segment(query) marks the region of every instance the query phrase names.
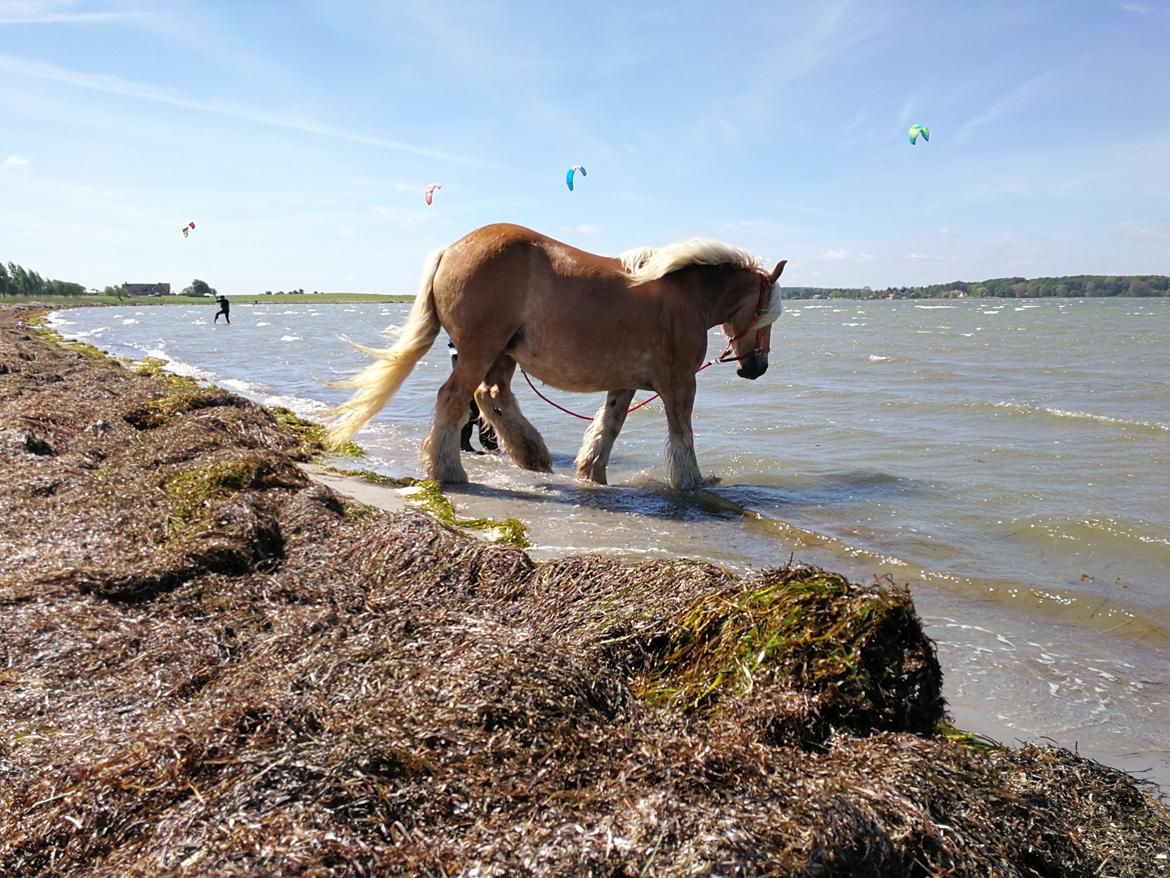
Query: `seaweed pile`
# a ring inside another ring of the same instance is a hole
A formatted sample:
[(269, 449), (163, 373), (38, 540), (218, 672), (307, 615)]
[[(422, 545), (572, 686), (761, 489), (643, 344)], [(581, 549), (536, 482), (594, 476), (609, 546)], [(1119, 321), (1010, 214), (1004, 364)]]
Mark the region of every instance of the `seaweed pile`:
[(387, 514), (347, 501), (308, 479), (296, 463), (316, 453), (312, 436), (238, 396), (51, 340), (30, 324), (30, 311), (0, 311), (0, 816), (0, 874), (28, 876), (332, 875), (441, 875), (1148, 876), (1166, 873), (1170, 817), (1157, 799), (1127, 776), (1056, 747), (1007, 749), (957, 733), (946, 725), (939, 667), (907, 593), (889, 583), (860, 586), (827, 571), (792, 564), (743, 580), (711, 565), (682, 561), (629, 565), (583, 556), (537, 565), (521, 549), (474, 540), (422, 513)]

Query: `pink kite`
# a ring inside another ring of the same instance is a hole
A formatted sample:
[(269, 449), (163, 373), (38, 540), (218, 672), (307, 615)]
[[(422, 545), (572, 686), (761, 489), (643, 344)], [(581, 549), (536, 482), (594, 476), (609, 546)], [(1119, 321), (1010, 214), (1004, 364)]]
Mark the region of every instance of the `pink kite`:
[(188, 237), (190, 230), (194, 230), (196, 228), (196, 224), (192, 221), (188, 225), (183, 227), (181, 231), (184, 237)]
[(433, 194), (434, 190), (443, 188), (441, 184), (431, 184), (426, 187), (424, 196), (427, 204), (432, 205)]

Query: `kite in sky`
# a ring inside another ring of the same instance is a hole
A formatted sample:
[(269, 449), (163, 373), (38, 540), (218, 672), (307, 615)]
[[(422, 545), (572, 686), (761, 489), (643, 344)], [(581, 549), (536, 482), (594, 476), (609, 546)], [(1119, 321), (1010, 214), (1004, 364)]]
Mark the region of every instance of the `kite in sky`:
[(189, 232), (195, 229), (196, 225), (194, 222), (191, 222), (182, 228), (182, 233), (185, 238), (189, 236)]
[(929, 141), (929, 129), (925, 126), (915, 124), (909, 130), (908, 138), (911, 145), (915, 144), (920, 135), (924, 141)]
[(586, 169), (580, 165), (574, 165), (567, 170), (566, 175), (566, 184), (569, 190), (573, 192), (574, 186), (574, 176), (575, 172), (579, 172), (583, 178), (587, 175)]
[(427, 204), (430, 205), (432, 204), (434, 190), (443, 188), (441, 184), (431, 184), (426, 187), (424, 195)]

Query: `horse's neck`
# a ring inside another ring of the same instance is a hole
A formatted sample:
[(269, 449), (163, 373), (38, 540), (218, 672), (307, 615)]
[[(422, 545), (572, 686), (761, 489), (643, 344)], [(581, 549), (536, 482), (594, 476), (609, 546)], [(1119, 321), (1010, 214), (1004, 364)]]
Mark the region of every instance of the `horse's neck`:
[(737, 282), (743, 269), (732, 269), (724, 266), (709, 267), (704, 271), (693, 272), (692, 282), (695, 286), (695, 294), (704, 321), (708, 329), (728, 322), (742, 303), (742, 284)]

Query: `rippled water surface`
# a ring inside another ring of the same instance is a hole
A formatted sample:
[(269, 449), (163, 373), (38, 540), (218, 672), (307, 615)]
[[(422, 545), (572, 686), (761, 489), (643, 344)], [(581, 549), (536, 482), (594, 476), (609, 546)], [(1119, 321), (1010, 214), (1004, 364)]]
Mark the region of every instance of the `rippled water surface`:
[[(464, 457), (474, 486), (452, 495), (466, 510), (513, 514), (528, 523), (536, 558), (585, 551), (635, 558), (682, 555), (707, 559), (741, 570), (784, 563), (790, 556), (843, 570), (860, 579), (887, 575), (911, 585), (947, 673), (947, 695), (959, 723), (1009, 740), (1046, 735), (1109, 763), (1149, 774), (1170, 790), (1170, 434), (1170, 300), (1048, 300), (790, 302), (774, 331), (770, 371), (755, 383), (736, 378), (733, 368), (711, 368), (700, 376), (694, 423), (700, 467), (721, 480), (706, 499), (675, 494), (665, 487), (664, 416), (654, 403), (631, 416), (614, 450), (607, 488), (584, 485), (572, 479), (572, 463), (585, 425), (541, 403), (517, 375), (516, 390), (525, 413), (547, 439), (557, 471), (553, 476), (524, 473), (497, 456)], [(213, 306), (127, 307), (74, 310), (55, 317), (59, 330), (121, 355), (164, 357), (175, 369), (310, 416), (346, 397), (314, 381), (351, 373), (365, 359), (335, 336), (386, 346), (408, 305), (275, 305), (236, 299), (232, 326), (211, 325)], [(442, 336), (397, 397), (358, 441), (370, 450), (369, 466), (394, 475), (419, 475), (416, 453), (449, 363)], [(560, 404), (592, 414), (602, 397), (547, 390)], [(715, 329), (709, 351), (723, 345)]]

